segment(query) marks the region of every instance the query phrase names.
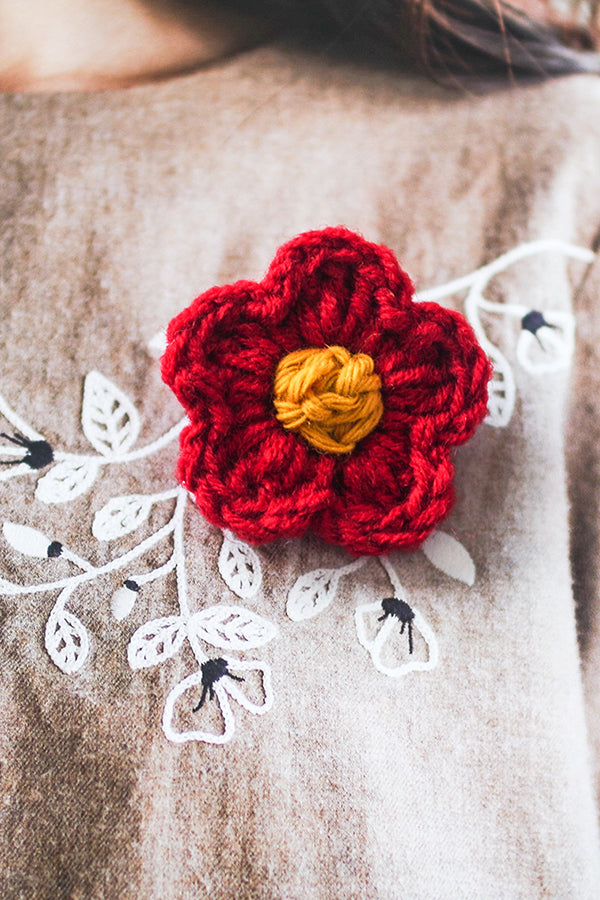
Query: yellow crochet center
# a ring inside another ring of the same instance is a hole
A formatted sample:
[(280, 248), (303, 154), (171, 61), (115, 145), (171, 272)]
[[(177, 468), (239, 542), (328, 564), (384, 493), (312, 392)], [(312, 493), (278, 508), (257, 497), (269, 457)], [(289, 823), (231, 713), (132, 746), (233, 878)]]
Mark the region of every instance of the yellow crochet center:
[(350, 453), (358, 442), (375, 428), (383, 413), (379, 376), (375, 373), (373, 358), (363, 353), (352, 354), (341, 346), (297, 350), (287, 355), (278, 363), (274, 383), (274, 403), (277, 418), (285, 428), (298, 432), (319, 451), (339, 454)]

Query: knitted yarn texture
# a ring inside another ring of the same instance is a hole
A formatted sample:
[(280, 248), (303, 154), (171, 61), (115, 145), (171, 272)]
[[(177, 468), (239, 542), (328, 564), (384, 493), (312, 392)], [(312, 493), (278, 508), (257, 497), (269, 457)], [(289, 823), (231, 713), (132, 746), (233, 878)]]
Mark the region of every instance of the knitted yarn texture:
[(261, 283), (242, 281), (208, 290), (169, 323), (161, 373), (188, 413), (189, 425), (182, 431), (177, 475), (183, 486), (193, 493), (201, 513), (212, 523), (253, 544), (300, 536), (309, 529), (356, 555), (381, 554), (396, 548), (416, 549), (449, 512), (453, 501), (451, 448), (468, 440), (485, 416), (491, 366), (464, 316), (433, 303), (414, 303), (412, 283), (389, 249), (372, 243), (340, 226), (302, 234), (280, 248)]
[(352, 354), (344, 347), (328, 347), (298, 350), (284, 357), (277, 366), (274, 383), (274, 404), (278, 420), (288, 429), (298, 431), (318, 450), (334, 453), (347, 453), (354, 449), (357, 442), (373, 430), (380, 420), (383, 410), (380, 391), (380, 379), (374, 372), (374, 361), (366, 354)]

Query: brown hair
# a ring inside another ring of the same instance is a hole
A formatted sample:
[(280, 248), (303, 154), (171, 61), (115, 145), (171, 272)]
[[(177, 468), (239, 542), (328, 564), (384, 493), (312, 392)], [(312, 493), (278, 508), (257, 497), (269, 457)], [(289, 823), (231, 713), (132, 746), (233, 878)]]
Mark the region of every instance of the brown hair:
[(385, 61), (421, 69), (434, 77), (455, 80), (470, 76), (547, 77), (578, 72), (600, 72), (597, 23), (600, 0), (580, 0), (569, 15), (557, 16), (548, 0), (523, 0), (521, 8), (501, 0), (243, 0), (228, 0), (229, 4), (271, 20), (279, 26), (303, 27), (305, 33), (324, 41), (324, 45), (340, 50), (360, 51)]

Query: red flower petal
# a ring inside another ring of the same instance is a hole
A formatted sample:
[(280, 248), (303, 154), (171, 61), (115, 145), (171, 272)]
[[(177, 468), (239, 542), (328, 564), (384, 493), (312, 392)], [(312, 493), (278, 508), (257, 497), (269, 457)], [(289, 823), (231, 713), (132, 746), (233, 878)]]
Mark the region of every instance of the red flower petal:
[(223, 440), (218, 438), (205, 423), (184, 428), (181, 440), (181, 452), (177, 474), (183, 485), (192, 492), (201, 511), (212, 524), (230, 529), (241, 538), (252, 543), (262, 543), (280, 538), (300, 536), (307, 530), (314, 514), (331, 502), (331, 484), (334, 462), (330, 457), (317, 455), (295, 436), (284, 432), (274, 419), (256, 423)]
[(360, 236), (340, 227), (306, 233), (289, 242), (279, 250), (261, 285), (274, 303), (287, 313), (281, 322), (296, 322), (302, 337), (301, 347), (341, 345), (353, 352), (360, 352), (370, 334), (379, 332), (381, 311), (390, 308), (399, 309), (410, 304), (413, 288), (410, 278), (401, 271), (392, 252), (385, 247), (367, 242)]
[(412, 433), (402, 444), (389, 435), (384, 434), (379, 441), (373, 440), (368, 450), (348, 462), (343, 472), (343, 479), (330, 507), (323, 511), (312, 528), (327, 541), (341, 545), (356, 555), (376, 555), (395, 549), (412, 549), (419, 546), (450, 510), (454, 497), (452, 485), (453, 468), (447, 448), (428, 448), (425, 453), (422, 448), (426, 442), (415, 440)]

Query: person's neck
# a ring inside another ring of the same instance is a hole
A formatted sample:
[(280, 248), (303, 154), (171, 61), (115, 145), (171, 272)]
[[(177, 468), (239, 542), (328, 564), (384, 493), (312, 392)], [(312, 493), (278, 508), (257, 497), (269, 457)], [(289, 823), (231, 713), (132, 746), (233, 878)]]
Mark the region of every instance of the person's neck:
[(24, 2), (0, 0), (0, 91), (99, 90), (130, 86), (137, 83), (157, 80), (200, 68), (257, 42), (265, 36), (257, 24), (244, 17), (225, 12), (212, 2), (198, 2), (194, 9), (158, 0), (28, 0)]

